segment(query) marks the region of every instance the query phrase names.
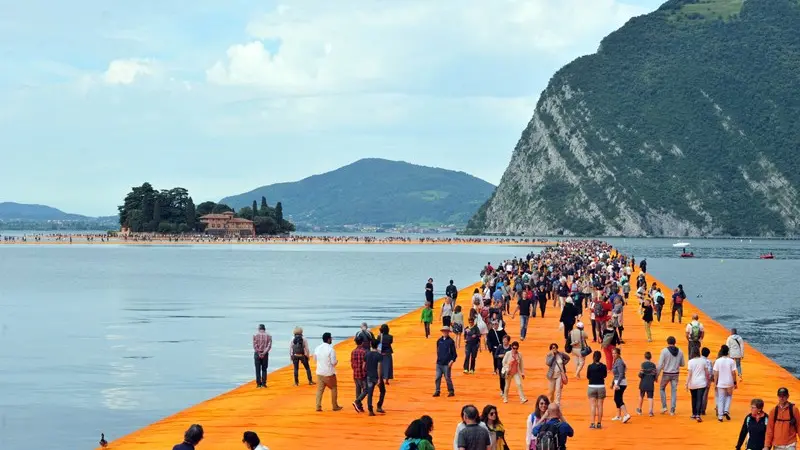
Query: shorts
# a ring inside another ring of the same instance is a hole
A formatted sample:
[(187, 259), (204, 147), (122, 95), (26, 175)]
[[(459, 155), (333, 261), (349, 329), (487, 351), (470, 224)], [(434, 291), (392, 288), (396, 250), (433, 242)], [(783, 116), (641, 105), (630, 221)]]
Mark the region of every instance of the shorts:
[(589, 387), (588, 390), (587, 394), (589, 399), (605, 399), (606, 397), (606, 388), (604, 387)]
[(640, 397), (643, 398), (646, 396), (649, 399), (653, 399), (654, 397), (654, 390), (640, 390)]
[(442, 319), (443, 326), (451, 326), (451, 316), (443, 316)]
[(459, 334), (463, 332), (463, 324), (459, 323), (453, 323), (452, 327), (452, 331), (457, 334)]

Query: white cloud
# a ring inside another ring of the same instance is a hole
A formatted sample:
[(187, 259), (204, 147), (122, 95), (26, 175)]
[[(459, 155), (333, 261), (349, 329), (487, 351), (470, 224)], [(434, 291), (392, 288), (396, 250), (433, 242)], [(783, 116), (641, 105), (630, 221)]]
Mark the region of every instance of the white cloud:
[(326, 3), (310, 0), (292, 1), (290, 6), (282, 6), (250, 23), (246, 29), (253, 40), (230, 46), (224, 59), (217, 61), (207, 72), (207, 80), (215, 84), (254, 86), (287, 95), (311, 95), (319, 93), (398, 90), (405, 91), (424, 88), (443, 70), (486, 70), (492, 67), (479, 67), (482, 61), (516, 63), (522, 70), (535, 64), (537, 58), (559, 58), (563, 52), (574, 53), (575, 47), (584, 47), (588, 41), (594, 50), (598, 38), (619, 26), (631, 17), (647, 10), (614, 0), (411, 0), (400, 2), (365, 2), (361, 0), (346, 0)]
[(156, 63), (150, 60), (130, 58), (132, 59), (119, 59), (111, 61), (107, 69), (102, 75), (102, 79), (106, 84), (115, 85), (128, 85), (133, 83), (143, 76), (152, 76), (156, 74), (157, 70)]

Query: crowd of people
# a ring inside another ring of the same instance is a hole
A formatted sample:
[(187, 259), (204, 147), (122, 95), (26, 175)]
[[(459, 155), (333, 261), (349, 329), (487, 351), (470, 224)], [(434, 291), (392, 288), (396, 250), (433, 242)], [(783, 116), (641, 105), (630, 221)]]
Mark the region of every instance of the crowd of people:
[[(506, 404), (513, 384), (521, 404), (529, 402), (525, 392), (526, 369), (520, 343), (526, 339), (529, 320), (552, 312), (558, 315), (564, 342), (550, 342), (544, 355), (548, 393), (537, 397), (526, 420), (526, 449), (554, 450), (567, 448), (567, 441), (577, 432), (566, 418), (561, 399), (569, 378), (585, 379), (590, 419), (589, 429), (603, 429), (605, 397), (614, 396), (614, 416), (609, 420), (627, 425), (633, 419), (625, 395), (638, 378), (633, 414), (655, 416), (655, 392), (658, 385), (661, 414), (676, 415), (681, 376), (690, 395), (691, 419), (701, 423), (706, 415), (710, 392), (714, 394), (714, 418), (721, 422), (731, 420), (730, 402), (743, 376), (744, 342), (735, 329), (717, 348), (715, 360), (698, 315), (693, 315), (684, 329), (685, 348), (678, 347), (678, 338), (670, 335), (656, 359), (650, 351), (644, 352), (638, 370), (627, 363), (636, 355), (623, 355), (625, 324), (634, 309), (645, 325), (645, 340), (653, 342), (651, 328), (661, 322), (665, 296), (656, 285), (646, 286), (646, 261), (640, 261), (637, 279), (631, 279), (637, 264), (600, 241), (572, 241), (526, 257), (505, 261), (496, 268), (489, 262), (480, 273), (482, 284), (464, 304), (459, 304), (458, 291), (451, 279), (442, 307), (434, 309), (433, 279), (428, 279), (424, 290), (425, 304), (420, 317), (421, 333), (430, 338), (436, 318), (441, 324), (435, 345), (434, 398), (442, 395), (442, 378), (449, 397), (457, 396), (451, 370), (461, 357), (463, 373), (469, 376), (477, 371), (477, 352), (487, 350), (492, 356), (491, 370), (497, 377), (499, 394)], [(353, 338), (350, 363), (355, 389), (352, 405), (357, 414), (382, 415), (388, 385), (393, 378), (393, 337), (387, 324), (379, 326), (377, 337), (364, 322)], [(729, 437), (736, 449), (795, 449), (798, 433), (796, 419), (800, 412), (789, 400), (789, 389), (782, 387), (777, 391), (778, 405), (766, 411), (763, 399), (753, 399), (739, 436)], [(330, 332), (323, 334), (321, 344), (311, 351), (301, 328), (295, 329), (288, 349), (294, 368), (294, 381), (297, 386), (299, 365), (303, 364), (309, 384), (317, 384), (316, 411), (323, 411), (322, 400), (326, 389), (331, 391), (331, 410), (341, 410), (336, 376), (338, 361)], [(453, 450), (507, 450), (509, 438), (496, 406), (467, 404), (461, 410), (461, 418), (453, 438)], [(426, 415), (410, 422), (400, 445), (403, 450), (433, 450), (433, 418)], [(267, 387), (266, 367), (273, 340), (261, 324), (253, 339), (257, 387)], [(680, 285), (671, 294), (672, 322), (682, 323), (685, 289)], [(505, 321), (508, 316), (521, 318), (518, 340), (512, 337)], [(312, 376), (308, 359), (316, 359), (316, 381)]]

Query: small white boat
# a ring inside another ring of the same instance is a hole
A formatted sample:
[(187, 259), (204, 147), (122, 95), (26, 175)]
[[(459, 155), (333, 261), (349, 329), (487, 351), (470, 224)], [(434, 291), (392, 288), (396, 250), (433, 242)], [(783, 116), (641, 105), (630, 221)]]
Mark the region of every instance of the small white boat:
[(672, 245), (674, 247), (686, 247), (690, 245), (689, 243), (684, 242), (680, 242)]

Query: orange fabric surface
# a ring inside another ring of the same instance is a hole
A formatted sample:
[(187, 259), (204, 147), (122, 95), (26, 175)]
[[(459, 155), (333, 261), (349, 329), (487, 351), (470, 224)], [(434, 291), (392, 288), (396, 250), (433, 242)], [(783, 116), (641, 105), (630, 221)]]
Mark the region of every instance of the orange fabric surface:
[[(353, 411), (354, 386), (349, 362), (352, 340), (337, 344), (339, 391), (339, 402), (345, 409), (333, 413), (329, 390), (323, 397), (323, 413), (314, 412), (316, 386), (293, 386), (292, 367), (285, 367), (269, 374), (269, 389), (256, 389), (254, 381), (110, 442), (108, 449), (119, 450), (167, 449), (182, 441), (183, 433), (191, 423), (203, 424), (206, 439), (197, 446), (198, 450), (226, 450), (244, 447), (240, 440), (245, 430), (256, 431), (269, 450), (332, 449), (392, 450), (400, 447), (405, 429), (411, 420), (428, 413), (434, 420), (434, 443), (437, 449), (451, 449), (461, 407), (469, 402), (481, 409), (487, 404), (496, 405), (505, 427), (508, 445), (511, 450), (524, 449), (526, 422), (537, 396), (547, 393), (545, 357), (549, 343), (556, 342), (563, 347), (563, 332), (558, 329), (559, 310), (549, 301), (546, 318), (531, 318), (527, 340), (521, 343), (527, 377), (523, 384), (529, 403), (520, 405), (515, 386), (510, 387), (508, 405), (501, 402), (497, 376), (493, 375), (490, 356), (485, 350), (479, 354), (476, 375), (462, 374), (463, 342), (452, 374), (457, 396), (447, 399), (445, 383), (442, 379), (442, 398), (432, 398), (435, 370), (435, 342), (441, 333), (434, 331), (430, 339), (425, 339), (419, 309), (389, 322), (394, 339), (394, 379), (388, 387), (385, 405), (386, 415), (371, 417)], [(604, 429), (589, 429), (589, 407), (586, 397), (587, 381), (574, 379), (574, 360), (566, 366), (571, 378), (563, 390), (562, 407), (565, 417), (575, 430), (575, 437), (568, 440), (569, 449), (733, 449), (751, 398), (760, 397), (765, 401), (767, 410), (775, 406), (778, 386), (786, 386), (797, 399), (800, 394), (800, 380), (747, 344), (743, 362), (745, 377), (733, 398), (730, 422), (718, 423), (714, 416), (714, 394), (709, 397), (708, 415), (702, 424), (691, 420), (690, 396), (685, 387), (685, 367), (680, 377), (677, 416), (661, 415), (658, 387), (655, 394), (656, 417), (636, 416), (634, 411), (638, 404), (638, 370), (646, 350), (652, 351), (655, 363), (668, 335), (676, 336), (680, 349), (687, 351), (684, 329), (692, 314), (698, 313), (705, 328), (704, 346), (711, 348), (713, 358), (730, 333), (689, 303), (684, 303), (684, 324), (670, 324), (670, 288), (647, 275), (648, 286), (657, 281), (667, 298), (662, 321), (653, 323), (653, 343), (647, 344), (634, 293), (625, 311), (622, 355), (628, 366), (629, 387), (624, 396), (633, 420), (626, 424), (610, 421), (616, 412), (611, 389), (605, 402)], [(470, 303), (474, 285), (460, 291), (458, 304), (464, 307)], [(515, 340), (519, 337), (519, 317), (508, 321), (507, 330)], [(585, 310), (586, 331), (591, 334), (589, 315)], [(433, 330), (438, 330), (439, 319), (435, 314)], [(438, 313), (442, 299), (433, 308)], [(599, 350), (599, 344), (590, 343), (594, 350)], [(301, 365), (300, 380), (305, 380)]]

